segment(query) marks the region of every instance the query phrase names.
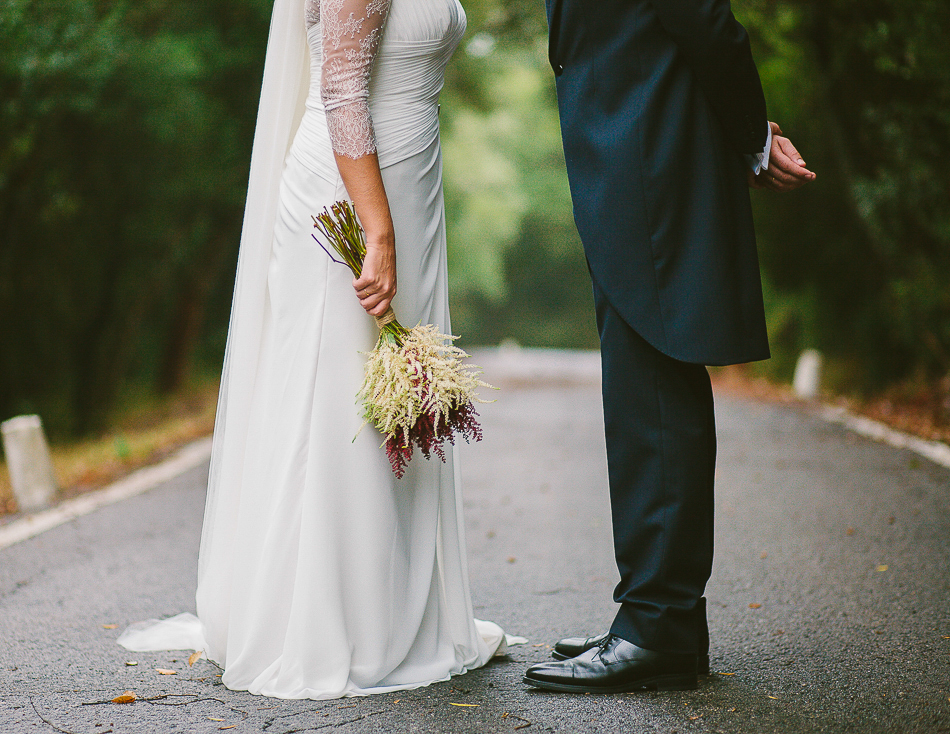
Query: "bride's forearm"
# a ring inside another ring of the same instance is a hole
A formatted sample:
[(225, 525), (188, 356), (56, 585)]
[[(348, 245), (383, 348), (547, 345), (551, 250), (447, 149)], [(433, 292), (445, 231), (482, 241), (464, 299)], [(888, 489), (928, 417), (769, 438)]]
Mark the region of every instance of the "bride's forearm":
[(391, 213), (376, 154), (372, 153), (355, 159), (339, 154), (335, 156), (338, 169), (365, 232), (367, 241), (367, 252), (362, 274), (358, 279), (354, 279), (354, 287), (361, 304), (371, 315), (381, 315), (387, 310), (396, 291), (395, 236)]
[(394, 241), (393, 225), (388, 202), (376, 154), (372, 153), (355, 159), (338, 153), (335, 157), (338, 169), (366, 234), (368, 243), (393, 245)]

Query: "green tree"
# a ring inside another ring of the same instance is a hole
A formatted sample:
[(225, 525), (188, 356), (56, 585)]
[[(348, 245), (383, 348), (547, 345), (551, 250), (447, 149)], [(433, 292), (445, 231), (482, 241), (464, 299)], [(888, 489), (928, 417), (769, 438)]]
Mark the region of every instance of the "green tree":
[(574, 224), (559, 132), (553, 75), (548, 65), (543, 3), (482, 1), (466, 3), (470, 31), (449, 68), (442, 109), (453, 326), (466, 343), (496, 343), (508, 337), (530, 346), (592, 347), (597, 345), (590, 283), (582, 249)]
[(203, 316), (219, 282), (229, 280), (239, 229), (269, 10), (267, 1), (235, 0), (196, 3), (156, 0), (105, 3), (83, 0), (11, 0), (0, 6), (0, 91), (0, 237), (0, 414), (38, 410), (55, 431), (86, 431), (102, 425), (117, 395), (129, 379), (147, 379), (171, 390), (183, 380), (203, 327)]
[(940, 0), (922, 0), (911, 7), (893, 0), (811, 2), (807, 0), (743, 0), (738, 9), (753, 32), (772, 117), (780, 120), (820, 179), (793, 196), (756, 198), (762, 260), (767, 281), (773, 341), (779, 354), (779, 367), (788, 368), (790, 358), (800, 347), (817, 346), (838, 360), (842, 387), (877, 388), (908, 376), (936, 386), (950, 371), (950, 172), (943, 162), (950, 149), (950, 5)]

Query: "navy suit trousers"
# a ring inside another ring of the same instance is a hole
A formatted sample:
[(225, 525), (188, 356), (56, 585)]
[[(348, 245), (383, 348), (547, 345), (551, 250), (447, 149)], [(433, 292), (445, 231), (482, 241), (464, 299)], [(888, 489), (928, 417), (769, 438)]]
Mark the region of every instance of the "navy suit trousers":
[(703, 592), (711, 572), (713, 551), (714, 483), (716, 444), (713, 398), (709, 375), (704, 365), (681, 362), (663, 354), (638, 335), (611, 305), (595, 283), (594, 293), (602, 356), (603, 396), (613, 531), (620, 580), (613, 597), (621, 606), (610, 632), (641, 647), (664, 653), (705, 653), (709, 648)]

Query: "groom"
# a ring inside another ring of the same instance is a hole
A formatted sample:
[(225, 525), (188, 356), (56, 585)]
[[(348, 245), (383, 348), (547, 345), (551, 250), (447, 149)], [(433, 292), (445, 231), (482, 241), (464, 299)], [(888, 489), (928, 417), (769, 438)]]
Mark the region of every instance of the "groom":
[(554, 648), (558, 661), (531, 666), (523, 680), (531, 686), (561, 691), (590, 692), (696, 688), (698, 673), (708, 672), (708, 633), (703, 592), (711, 571), (713, 547), (713, 491), (716, 445), (712, 389), (705, 365), (725, 365), (769, 358), (748, 186), (787, 192), (814, 178), (779, 127), (767, 121), (765, 101), (745, 30), (733, 17), (728, 0), (546, 0), (550, 33), (549, 54), (555, 72), (564, 146), (576, 220), (593, 282), (602, 357), (603, 397), (614, 542), (620, 578), (613, 597), (621, 606), (609, 632), (595, 637), (561, 640)]

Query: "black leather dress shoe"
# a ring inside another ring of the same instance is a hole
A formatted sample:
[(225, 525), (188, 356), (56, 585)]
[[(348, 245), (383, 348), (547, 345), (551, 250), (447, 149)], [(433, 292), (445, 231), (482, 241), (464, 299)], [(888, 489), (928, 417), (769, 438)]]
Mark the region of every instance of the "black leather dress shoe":
[(556, 643), (553, 650), (552, 655), (556, 660), (563, 660), (575, 657), (603, 643), (609, 633), (605, 633), (597, 636), (585, 638), (564, 638)]
[(527, 685), (548, 690), (583, 693), (616, 693), (640, 690), (691, 690), (697, 688), (696, 656), (691, 654), (669, 654), (646, 650), (609, 633), (600, 644), (573, 658), (559, 661), (536, 664), (526, 671), (522, 681)]
[[(576, 657), (589, 650), (600, 645), (610, 633), (604, 633), (595, 637), (583, 638), (566, 638), (559, 641), (555, 644), (552, 656), (557, 660), (564, 660)], [(709, 657), (708, 652), (697, 656), (697, 674), (702, 675), (709, 675)]]

